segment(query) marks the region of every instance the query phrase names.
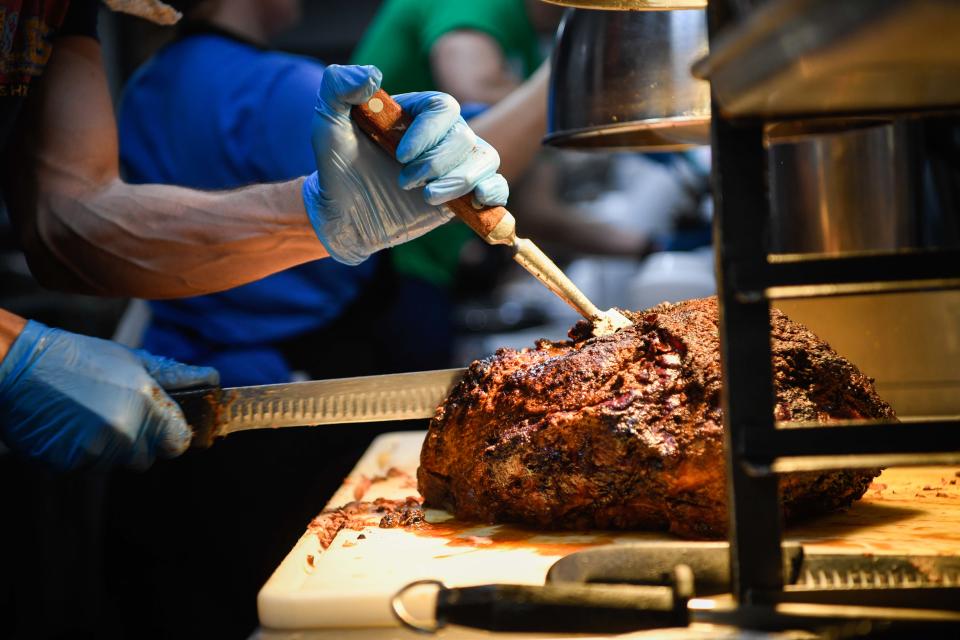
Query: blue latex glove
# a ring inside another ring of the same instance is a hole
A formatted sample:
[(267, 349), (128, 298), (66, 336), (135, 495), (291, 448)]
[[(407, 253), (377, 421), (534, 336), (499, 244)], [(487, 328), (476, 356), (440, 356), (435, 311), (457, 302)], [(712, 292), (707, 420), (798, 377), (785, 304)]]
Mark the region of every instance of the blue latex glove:
[(350, 119), (350, 106), (366, 102), (380, 86), (381, 72), (374, 66), (329, 66), (325, 70), (318, 96), (312, 130), (312, 140), (318, 170), (304, 182), (303, 195), (308, 215), (319, 238), (334, 259), (355, 266), (376, 251), (414, 239), (450, 219), (453, 213), (438, 205), (473, 191), (477, 205), (505, 205), (509, 190), (505, 179), (497, 173), (500, 158), (494, 149), (475, 134), (460, 116), (458, 103), (448, 95), (436, 92), (422, 92), (393, 96), (414, 119), (398, 146), (396, 160), (376, 145)]
[(172, 457), (184, 452), (190, 441), (191, 433), (179, 408), (163, 390), (218, 383), (219, 376), (215, 369), (188, 366), (141, 351), (135, 351), (111, 342), (58, 330), (30, 320), (11, 346), (0, 366), (0, 437), (7, 446), (22, 455), (39, 459), (60, 470), (70, 470), (93, 463), (100, 467), (123, 465), (140, 469), (148, 467), (156, 456)]

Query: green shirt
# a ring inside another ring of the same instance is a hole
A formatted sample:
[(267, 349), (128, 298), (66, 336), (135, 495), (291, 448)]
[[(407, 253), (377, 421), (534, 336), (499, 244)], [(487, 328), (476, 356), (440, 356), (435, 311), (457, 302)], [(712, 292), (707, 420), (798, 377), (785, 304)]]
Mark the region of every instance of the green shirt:
[[(525, 77), (529, 76), (541, 61), (537, 34), (528, 18), (523, 0), (386, 0), (360, 42), (350, 61), (356, 64), (374, 64), (383, 71), (383, 88), (392, 94), (436, 89), (430, 63), (430, 51), (436, 41), (449, 32), (457, 30), (473, 30), (488, 34), (500, 45), (510, 65)], [(461, 221), (453, 221), (415, 240), (392, 249), (394, 263), (399, 273), (422, 278), (441, 287), (448, 287), (452, 284), (462, 247), (474, 233)]]

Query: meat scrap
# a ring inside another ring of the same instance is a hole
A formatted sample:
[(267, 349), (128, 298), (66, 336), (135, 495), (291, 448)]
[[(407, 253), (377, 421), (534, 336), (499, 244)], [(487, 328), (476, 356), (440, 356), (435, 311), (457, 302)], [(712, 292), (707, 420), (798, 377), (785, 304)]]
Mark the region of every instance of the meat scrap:
[(327, 549), (342, 529), (359, 531), (367, 527), (378, 526), (382, 528), (417, 526), (424, 521), (421, 504), (422, 498), (411, 496), (403, 500), (395, 500), (379, 498), (371, 502), (359, 501), (352, 501), (341, 507), (323, 511), (310, 522), (307, 529), (308, 533), (316, 535), (323, 549)]
[(416, 483), (414, 478), (407, 472), (395, 467), (390, 467), (384, 475), (376, 475), (371, 477), (361, 473), (355, 484), (353, 495), (355, 500), (361, 500), (372, 485), (392, 479), (397, 478), (405, 479), (401, 486), (405, 488), (416, 489)]
[(407, 497), (404, 503), (396, 508), (385, 514), (378, 524), (379, 528), (420, 528), (426, 525), (425, 517), (422, 504), (422, 499), (418, 497)]
[(361, 500), (373, 483), (373, 479), (365, 475), (361, 474), (355, 485), (353, 495), (355, 501)]
[[(518, 522), (548, 529), (663, 529), (688, 537), (721, 537), (727, 528), (717, 299), (708, 298), (658, 306), (642, 312), (626, 313), (635, 324), (612, 335), (592, 338), (587, 322), (574, 326), (567, 342), (538, 341), (534, 349), (502, 349), (489, 358), (474, 362), (432, 419), (421, 453), (418, 484), (427, 506), (447, 509), (461, 519), (488, 522)], [(892, 409), (876, 395), (872, 381), (808, 330), (773, 309), (771, 318), (776, 420), (826, 422), (862, 418), (896, 418)], [(879, 469), (792, 474), (780, 480), (783, 509), (789, 519), (838, 510), (862, 496)]]

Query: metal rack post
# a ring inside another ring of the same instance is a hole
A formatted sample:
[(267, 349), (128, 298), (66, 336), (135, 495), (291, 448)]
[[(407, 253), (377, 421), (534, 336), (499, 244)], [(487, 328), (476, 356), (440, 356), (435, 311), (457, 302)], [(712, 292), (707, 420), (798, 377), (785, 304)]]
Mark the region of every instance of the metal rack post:
[[(778, 473), (915, 464), (942, 464), (960, 461), (960, 420), (947, 418), (919, 420), (911, 422), (851, 421), (827, 425), (809, 424), (782, 431), (775, 422), (770, 337), (770, 300), (960, 288), (960, 250), (918, 250), (833, 257), (805, 255), (767, 255), (763, 237), (771, 203), (767, 195), (763, 116), (744, 116), (733, 119), (725, 116), (713, 92), (712, 131), (715, 248), (720, 312), (720, 338), (724, 385), (723, 396), (732, 591), (741, 605), (774, 603), (783, 599), (780, 508), (778, 497)], [(708, 22), (712, 50), (717, 33), (734, 23), (739, 0), (708, 0)]]

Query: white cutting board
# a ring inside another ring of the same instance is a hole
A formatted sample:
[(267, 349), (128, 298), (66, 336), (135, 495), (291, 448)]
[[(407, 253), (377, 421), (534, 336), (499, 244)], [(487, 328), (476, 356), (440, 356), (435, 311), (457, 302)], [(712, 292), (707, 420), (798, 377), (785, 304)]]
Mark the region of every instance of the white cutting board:
[[(452, 587), (490, 583), (542, 584), (551, 565), (563, 555), (598, 544), (663, 538), (662, 534), (539, 533), (495, 525), (491, 526), (459, 526), (443, 535), (400, 529), (367, 528), (362, 531), (342, 530), (327, 550), (322, 549), (316, 536), (308, 532), (303, 536), (258, 594), (258, 609), (261, 625), (276, 629), (389, 626), (397, 625), (389, 608), (389, 599), (403, 586), (417, 579), (437, 579)], [(392, 467), (414, 476), (425, 431), (383, 434), (374, 441), (339, 491), (331, 498), (327, 508), (341, 506), (357, 498), (357, 487), (361, 479), (384, 475)], [(361, 494), (364, 501), (381, 497), (399, 499), (418, 494), (407, 478), (393, 478), (374, 483)], [(448, 513), (427, 509), (427, 521), (437, 523), (449, 519)]]
[[(512, 527), (463, 525), (452, 521), (443, 529), (423, 532), (368, 527), (362, 531), (342, 530), (325, 551), (313, 533), (305, 533), (258, 594), (258, 609), (261, 625), (274, 629), (301, 629), (396, 626), (389, 604), (391, 597), (403, 586), (418, 579), (437, 579), (452, 587), (490, 583), (542, 584), (551, 565), (562, 556), (594, 545), (649, 540), (677, 540), (663, 533), (596, 533), (535, 532)], [(922, 553), (960, 553), (960, 487), (953, 468), (887, 469), (867, 495), (847, 512), (820, 518), (788, 531), (787, 539), (812, 542), (812, 547), (823, 552)], [(409, 478), (392, 478), (368, 484), (363, 480), (384, 475), (393, 467), (414, 477), (425, 432), (386, 433), (375, 440), (340, 489), (328, 502), (328, 508), (338, 507), (358, 498), (368, 501), (381, 497), (398, 500), (417, 493)], [(427, 521), (439, 524), (451, 518), (446, 512), (427, 510)], [(416, 603), (405, 600), (417, 614)]]

